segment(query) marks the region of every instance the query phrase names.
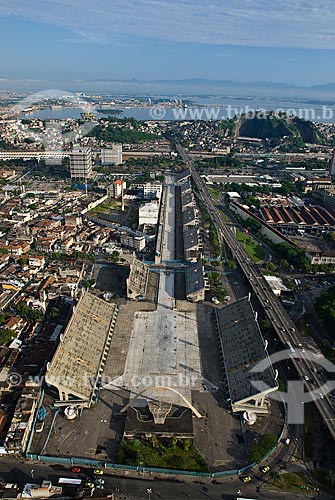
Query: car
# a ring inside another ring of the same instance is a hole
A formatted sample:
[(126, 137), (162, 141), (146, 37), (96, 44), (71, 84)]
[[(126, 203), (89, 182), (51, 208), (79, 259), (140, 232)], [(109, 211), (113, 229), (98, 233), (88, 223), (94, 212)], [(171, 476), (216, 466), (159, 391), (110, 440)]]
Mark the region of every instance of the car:
[(302, 358), (298, 358), (298, 360), (301, 364), (303, 362)]
[(250, 482), (252, 480), (251, 476), (246, 476), (242, 478), (242, 481), (245, 483)]
[(295, 332), (295, 327), (294, 329), (293, 327), (289, 329), (291, 332)]
[(319, 393), (319, 397), (320, 399), (324, 399), (324, 395), (321, 393)]
[(265, 473), (269, 471), (270, 469), (270, 467), (269, 466), (265, 466), (261, 468), (261, 472)]
[(303, 377), (305, 381), (309, 381), (309, 377), (306, 375), (303, 376)]
[(91, 489), (95, 488), (95, 485), (93, 483), (89, 482), (85, 483), (85, 486)]
[(95, 474), (93, 475), (103, 475), (104, 473), (102, 470), (98, 469), (94, 469), (93, 473)]
[(71, 471), (74, 473), (79, 473), (81, 472), (81, 468), (79, 467), (72, 467)]

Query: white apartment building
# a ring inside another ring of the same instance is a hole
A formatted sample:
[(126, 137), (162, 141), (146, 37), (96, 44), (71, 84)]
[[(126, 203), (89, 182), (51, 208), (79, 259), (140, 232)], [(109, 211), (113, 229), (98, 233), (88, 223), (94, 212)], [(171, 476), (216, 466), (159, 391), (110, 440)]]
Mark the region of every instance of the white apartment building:
[(112, 165), (118, 165), (122, 164), (122, 144), (117, 143), (113, 143), (112, 147), (106, 148), (102, 148), (101, 151), (101, 165), (105, 166)]
[(145, 237), (143, 236), (136, 236), (130, 235), (126, 233), (122, 233), (120, 241), (121, 241), (121, 245), (135, 250), (137, 251), (141, 251), (145, 248), (146, 244)]
[(76, 147), (71, 151), (70, 156), (70, 175), (72, 179), (80, 179), (85, 180), (91, 178), (93, 174), (92, 167), (92, 161), (91, 148), (87, 147)]
[(150, 182), (147, 183), (143, 185), (143, 190), (144, 198), (150, 198), (148, 199), (154, 198), (156, 197), (160, 199), (162, 191), (162, 184), (159, 182), (148, 183)]

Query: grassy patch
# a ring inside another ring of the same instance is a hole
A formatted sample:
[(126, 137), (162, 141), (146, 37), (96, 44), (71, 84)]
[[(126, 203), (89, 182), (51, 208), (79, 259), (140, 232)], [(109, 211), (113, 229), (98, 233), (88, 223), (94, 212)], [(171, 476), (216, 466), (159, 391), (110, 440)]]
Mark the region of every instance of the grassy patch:
[(121, 209), (117, 201), (118, 200), (113, 199), (106, 202), (102, 203), (90, 210), (90, 213), (96, 214), (103, 213), (107, 213), (113, 210), (117, 209)]
[(134, 440), (129, 442), (125, 441), (121, 443), (121, 447), (119, 457), (119, 462), (126, 465), (133, 465), (193, 471), (202, 472), (208, 472), (208, 468), (206, 463), (202, 456), (198, 454), (192, 445), (186, 447), (183, 443), (170, 440), (166, 441), (156, 439), (145, 441)]
[(315, 494), (314, 487), (304, 474), (296, 474), (283, 473), (270, 480), (267, 487), (272, 488), (274, 487), (284, 491), (293, 492), (302, 491), (307, 494)]
[(277, 444), (277, 437), (273, 434), (267, 433), (269, 434), (264, 434), (257, 440), (252, 445), (250, 454), (249, 458), (252, 463), (260, 463), (263, 457), (273, 449)]
[(278, 379), (278, 387), (279, 385), (278, 390), (281, 392), (285, 392), (286, 390), (286, 386), (282, 380), (280, 379)]
[(236, 234), (239, 241), (243, 243), (246, 249), (253, 261), (257, 263), (264, 259), (265, 255), (264, 249), (253, 240), (249, 235), (238, 230), (237, 230)]
[(221, 189), (210, 187), (208, 187), (208, 191), (210, 195), (218, 201), (220, 200), (221, 194)]
[(232, 222), (228, 215), (227, 215), (225, 211), (218, 207), (220, 212), (223, 219), (226, 223), (231, 225), (232, 223)]

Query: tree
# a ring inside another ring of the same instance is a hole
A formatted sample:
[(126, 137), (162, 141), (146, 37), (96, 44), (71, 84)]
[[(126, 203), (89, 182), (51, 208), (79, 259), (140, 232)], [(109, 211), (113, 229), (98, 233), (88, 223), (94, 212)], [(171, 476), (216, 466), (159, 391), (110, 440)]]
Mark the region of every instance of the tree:
[(176, 436), (174, 434), (172, 437), (171, 435), (170, 441), (170, 445), (171, 447), (175, 447), (176, 446), (178, 441)]
[(277, 437), (273, 434), (268, 433), (261, 436), (259, 440), (254, 443), (251, 449), (250, 457), (251, 463), (260, 463), (264, 456), (277, 445)]
[(271, 328), (271, 322), (267, 319), (265, 319), (261, 321), (260, 326), (262, 331), (264, 332), (268, 332)]
[(159, 448), (159, 442), (156, 435), (154, 433), (150, 438), (151, 446), (154, 448)]
[(1, 328), (0, 331), (0, 345), (7, 345), (10, 341), (16, 337), (16, 335), (14, 331), (8, 328)]
[(245, 226), (252, 231), (258, 231), (261, 227), (261, 222), (256, 219), (248, 218), (245, 222)]
[(325, 232), (323, 235), (323, 239), (328, 242), (330, 242), (334, 240), (334, 232)]
[(184, 451), (187, 451), (185, 452), (189, 451), (189, 450), (191, 447), (191, 441), (188, 439), (184, 439), (183, 444)]
[(44, 315), (42, 311), (41, 310), (32, 308), (26, 304), (22, 302), (16, 306), (16, 310), (18, 314), (31, 323), (40, 322), (42, 321)]
[(59, 314), (59, 309), (56, 307), (52, 307), (48, 315), (48, 319), (51, 320), (56, 319)]
[(22, 257), (20, 260), (20, 265), (23, 267), (27, 266), (28, 262), (28, 258), (26, 257)]
[(92, 279), (89, 279), (84, 282), (84, 285), (85, 289), (89, 289), (91, 286), (95, 285), (96, 281), (93, 277)]
[(119, 259), (120, 253), (117, 251), (113, 251), (111, 255), (111, 258), (112, 262), (116, 262), (115, 263), (119, 261)]
[(327, 291), (323, 293), (317, 298), (315, 302), (316, 308), (320, 318), (324, 323), (330, 335), (335, 338), (335, 286), (331, 286)]
[(229, 260), (228, 258), (227, 263), (227, 264), (230, 270), (235, 270), (237, 269), (237, 265), (235, 261), (236, 260)]

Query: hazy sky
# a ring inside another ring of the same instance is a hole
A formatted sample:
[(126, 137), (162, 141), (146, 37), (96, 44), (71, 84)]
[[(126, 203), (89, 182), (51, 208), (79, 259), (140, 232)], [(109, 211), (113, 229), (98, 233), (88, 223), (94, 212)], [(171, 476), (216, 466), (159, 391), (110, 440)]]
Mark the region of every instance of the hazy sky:
[(183, 0), (92, 0), (88, 1), (70, 0), (0, 0), (0, 30), (1, 56), (0, 77), (12, 80), (24, 79), (62, 81), (104, 79), (177, 79), (192, 78), (227, 79), (241, 81), (271, 81), (307, 85), (335, 81), (335, 0)]

